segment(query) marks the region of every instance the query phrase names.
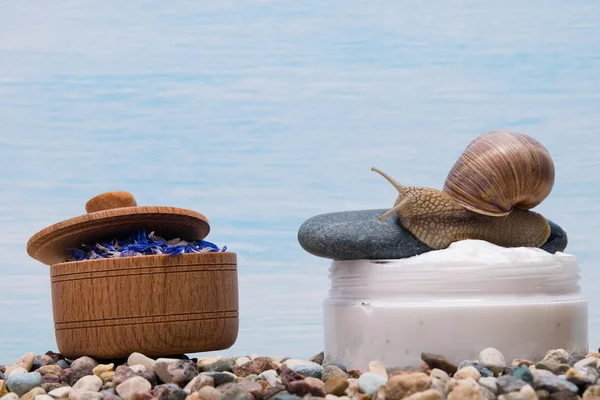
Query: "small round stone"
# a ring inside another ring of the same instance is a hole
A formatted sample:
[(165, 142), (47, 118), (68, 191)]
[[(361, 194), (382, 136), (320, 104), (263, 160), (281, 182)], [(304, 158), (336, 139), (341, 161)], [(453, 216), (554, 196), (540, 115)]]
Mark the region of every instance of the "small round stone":
[(103, 384), (102, 380), (98, 376), (94, 375), (88, 375), (81, 378), (73, 385), (73, 389), (83, 392), (90, 391), (98, 392)]
[(490, 347), (485, 349), (480, 352), (478, 358), (480, 365), (487, 368), (493, 372), (497, 375), (503, 372), (506, 367), (506, 361), (504, 356), (499, 350)]
[(475, 367), (471, 366), (468, 366), (458, 370), (454, 375), (454, 378), (459, 380), (463, 379), (472, 378), (476, 383), (481, 377), (481, 376), (479, 372)]
[(143, 392), (150, 391), (152, 388), (150, 383), (145, 379), (141, 377), (132, 377), (116, 387), (116, 392), (124, 399), (130, 399), (135, 393), (139, 392)]

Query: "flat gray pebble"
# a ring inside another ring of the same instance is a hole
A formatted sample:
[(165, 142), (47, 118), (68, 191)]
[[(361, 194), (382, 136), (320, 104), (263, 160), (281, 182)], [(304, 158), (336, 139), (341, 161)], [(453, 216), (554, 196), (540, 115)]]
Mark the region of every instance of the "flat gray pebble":
[(313, 377), (321, 380), (323, 374), (324, 368), (319, 365), (297, 364), (293, 364), (288, 366), (291, 370), (302, 375), (306, 377)]
[(18, 374), (14, 374), (8, 377), (7, 384), (8, 389), (16, 394), (20, 397), (31, 390), (39, 386), (41, 386), (42, 380), (41, 374), (38, 372), (29, 372), (31, 373)]
[(528, 383), (518, 379), (511, 375), (504, 375), (497, 378), (496, 382), (498, 389), (498, 394), (504, 394), (513, 392), (518, 391)]
[(212, 377), (214, 380), (214, 386), (216, 387), (226, 383), (233, 382), (236, 380), (236, 376), (234, 374), (226, 372), (203, 372), (200, 374)]
[(576, 385), (558, 376), (554, 375), (548, 375), (540, 378), (536, 383), (536, 389), (541, 389), (546, 390), (549, 392), (555, 392), (563, 390), (567, 390), (572, 392), (577, 393), (579, 389)]

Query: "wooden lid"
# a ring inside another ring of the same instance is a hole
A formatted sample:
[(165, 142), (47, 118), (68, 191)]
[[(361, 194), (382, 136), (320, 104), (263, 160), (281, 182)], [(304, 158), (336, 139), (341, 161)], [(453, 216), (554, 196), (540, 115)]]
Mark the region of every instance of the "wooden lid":
[(44, 264), (51, 265), (65, 261), (72, 248), (79, 248), (82, 244), (91, 245), (103, 241), (109, 241), (116, 238), (123, 238), (135, 234), (143, 228), (148, 233), (153, 231), (158, 235), (168, 239), (179, 238), (187, 241), (202, 240), (208, 235), (210, 228), (207, 218), (202, 214), (185, 209), (171, 207), (149, 206), (138, 206), (133, 196), (127, 192), (107, 192), (99, 195), (89, 200), (86, 204), (86, 214), (51, 225), (32, 236), (27, 243), (27, 251), (30, 256)]

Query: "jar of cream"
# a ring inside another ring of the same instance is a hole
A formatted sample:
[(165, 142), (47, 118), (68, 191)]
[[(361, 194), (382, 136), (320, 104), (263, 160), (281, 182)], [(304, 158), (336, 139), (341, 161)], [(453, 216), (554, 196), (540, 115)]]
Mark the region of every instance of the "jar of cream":
[(467, 240), (454, 243), (447, 248), (404, 259), (333, 261), (330, 268), (331, 289), (324, 303), (324, 338), (325, 362), (340, 362), (350, 369), (364, 369), (371, 360), (378, 360), (388, 367), (420, 366), (422, 352), (437, 353), (456, 363), (465, 360), (475, 360), (482, 348), (493, 347), (501, 351), (509, 362), (516, 358), (540, 361), (548, 350), (560, 348), (584, 353), (588, 351), (588, 304), (580, 291), (578, 262), (575, 256), (559, 252), (552, 254), (537, 248), (506, 248), (477, 240)]

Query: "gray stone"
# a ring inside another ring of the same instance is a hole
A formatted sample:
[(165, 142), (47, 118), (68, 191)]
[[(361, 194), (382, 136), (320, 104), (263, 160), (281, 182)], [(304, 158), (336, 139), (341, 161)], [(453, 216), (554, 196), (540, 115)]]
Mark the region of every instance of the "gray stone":
[(318, 379), (322, 379), (324, 368), (320, 365), (313, 363), (309, 361), (299, 360), (287, 360), (285, 363), (286, 366), (293, 371), (306, 377), (313, 377)]
[(478, 382), (479, 385), (487, 389), (495, 395), (498, 391), (497, 383), (497, 379), (494, 377), (482, 377)]
[(497, 378), (496, 382), (498, 389), (498, 394), (504, 394), (519, 391), (522, 387), (526, 385), (527, 383), (523, 381), (518, 379), (511, 375), (504, 375)]
[(218, 372), (214, 371), (216, 372), (203, 372), (199, 375), (211, 376), (214, 380), (214, 386), (216, 387), (226, 383), (233, 382), (236, 380), (236, 375), (233, 374), (228, 372)]
[(202, 372), (233, 372), (234, 359), (222, 357), (224, 358), (220, 358), (214, 362), (207, 364), (203, 366)]
[(579, 389), (576, 385), (562, 378), (555, 375), (541, 377), (536, 384), (537, 385), (536, 389), (542, 389), (547, 391), (551, 393), (559, 391), (566, 390), (577, 393)]
[[(432, 250), (403, 227), (398, 217), (393, 215), (380, 222), (376, 219), (385, 213), (388, 209), (350, 211), (321, 214), (310, 218), (301, 225), (298, 232), (298, 241), (302, 248), (309, 253), (324, 258), (340, 260), (369, 259), (397, 259), (406, 258), (425, 253)], [(550, 238), (540, 247), (550, 253), (564, 250), (568, 242), (566, 233), (560, 226), (548, 220), (551, 230)]]
[(42, 379), (41, 374), (37, 372), (29, 372), (31, 373), (15, 374), (8, 376), (7, 384), (9, 391), (16, 393), (20, 397), (31, 390), (41, 385)]

